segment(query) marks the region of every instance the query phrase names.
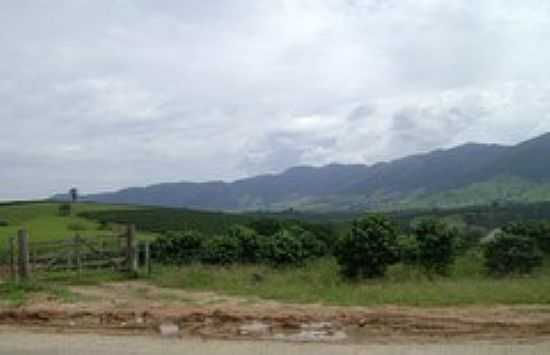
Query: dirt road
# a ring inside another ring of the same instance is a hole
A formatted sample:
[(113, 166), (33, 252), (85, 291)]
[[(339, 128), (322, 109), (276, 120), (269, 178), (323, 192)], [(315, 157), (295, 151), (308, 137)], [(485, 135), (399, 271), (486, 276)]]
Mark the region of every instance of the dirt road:
[(550, 354), (550, 341), (526, 344), (517, 344), (474, 342), (439, 344), (361, 345), (333, 344), (298, 344), (262, 341), (253, 342), (243, 341), (225, 341), (215, 340), (203, 341), (199, 339), (165, 339), (156, 337), (138, 336), (104, 336), (88, 334), (50, 334), (0, 328), (0, 355), (67, 355), (71, 354), (88, 355), (106, 354), (127, 355), (147, 355), (151, 354), (176, 355), (276, 355), (280, 354), (291, 355), (331, 355), (335, 354), (348, 355), (368, 354), (373, 355), (418, 355), (422, 354), (429, 355), (441, 354), (450, 355), (513, 355), (517, 354), (528, 355), (545, 355)]
[(236, 341), (278, 341), (282, 343), (323, 343), (333, 345), (360, 345), (428, 343), (465, 343), (482, 341), (535, 342), (543, 342), (550, 339), (550, 308), (546, 305), (440, 308), (406, 308), (389, 306), (372, 308), (285, 304), (261, 300), (244, 299), (213, 294), (161, 288), (138, 281), (74, 287), (70, 290), (78, 296), (76, 301), (68, 302), (40, 294), (18, 306), (0, 306), (0, 325), (20, 328), (35, 328), (58, 332), (94, 332), (106, 335), (164, 336), (167, 331), (181, 338), (199, 338), (214, 341), (229, 339)]

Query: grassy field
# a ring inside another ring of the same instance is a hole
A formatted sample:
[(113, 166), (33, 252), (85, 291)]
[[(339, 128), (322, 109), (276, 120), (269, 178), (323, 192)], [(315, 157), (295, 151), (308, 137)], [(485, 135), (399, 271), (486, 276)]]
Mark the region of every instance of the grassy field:
[[(16, 236), (19, 229), (24, 228), (28, 231), (32, 242), (60, 240), (66, 239), (73, 236), (76, 232), (83, 236), (106, 235), (114, 232), (111, 230), (100, 230), (101, 223), (77, 216), (83, 212), (93, 212), (109, 210), (129, 209), (129, 206), (106, 205), (87, 203), (77, 203), (73, 208), (73, 212), (71, 216), (60, 216), (58, 212), (59, 203), (25, 203), (23, 204), (8, 204), (0, 205), (0, 220), (7, 221), (9, 226), (0, 227), (0, 253), (6, 249), (7, 245), (7, 241), (9, 237)], [(138, 230), (138, 238), (149, 238), (155, 234)]]
[(543, 268), (530, 277), (513, 277), (498, 279), (490, 278), (484, 274), (481, 256), (475, 252), (466, 255), (458, 258), (449, 277), (437, 277), (429, 278), (419, 271), (398, 264), (390, 269), (387, 276), (383, 279), (352, 283), (343, 280), (338, 273), (336, 262), (330, 259), (321, 260), (299, 268), (275, 269), (265, 266), (234, 266), (226, 268), (200, 265), (181, 267), (157, 267), (152, 280), (156, 285), (204, 291), (214, 291), (226, 294), (247, 297), (253, 296), (285, 302), (312, 303), (352, 306), (371, 306), (386, 305), (419, 306), (423, 307), (434, 306), (540, 304), (550, 304), (550, 261), (548, 260)]
[[(465, 255), (458, 257), (448, 277), (429, 277), (415, 268), (396, 265), (390, 268), (385, 278), (354, 283), (342, 279), (338, 272), (338, 266), (333, 259), (325, 258), (300, 267), (274, 268), (263, 265), (238, 265), (227, 267), (200, 265), (200, 264), (181, 267), (154, 265), (154, 272), (148, 281), (159, 286), (201, 291), (210, 291), (249, 298), (257, 297), (287, 302), (332, 304), (337, 305), (375, 306), (391, 304), (409, 306), (435, 306), (521, 304), (550, 304), (550, 260), (545, 260), (545, 265), (532, 275), (523, 277), (492, 278), (486, 275), (483, 266), (483, 259), (479, 251), (472, 251)], [(5, 246), (7, 238), (16, 234), (19, 228), (29, 229), (32, 241), (41, 241), (63, 239), (76, 234), (74, 226), (78, 225), (78, 233), (85, 236), (110, 233), (101, 229), (100, 222), (76, 216), (82, 212), (100, 212), (108, 215), (110, 211), (124, 211), (125, 217), (131, 207), (82, 203), (76, 205), (72, 217), (61, 217), (58, 213), (58, 203), (33, 203), (29, 204), (0, 205), (0, 219), (9, 222), (8, 227), (0, 227), (0, 253)], [(22, 302), (27, 295), (37, 292), (46, 292), (63, 299), (71, 299), (65, 287), (69, 285), (95, 284), (105, 282), (127, 280), (124, 274), (107, 271), (87, 271), (80, 276), (73, 272), (60, 272), (37, 275), (34, 284), (17, 286), (9, 284), (0, 284), (0, 298), (14, 304)], [(139, 238), (152, 238), (154, 234), (141, 232)], [(176, 213), (170, 218), (179, 218)]]

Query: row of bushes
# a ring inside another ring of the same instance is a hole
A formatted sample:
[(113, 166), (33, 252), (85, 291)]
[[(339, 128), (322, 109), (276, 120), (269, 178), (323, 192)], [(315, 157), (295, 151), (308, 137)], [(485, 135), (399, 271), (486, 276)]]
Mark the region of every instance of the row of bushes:
[[(342, 268), (343, 274), (351, 278), (369, 278), (383, 276), (387, 267), (398, 262), (423, 268), (426, 272), (446, 275), (463, 242), (460, 241), (458, 231), (435, 219), (424, 220), (414, 227), (410, 235), (400, 235), (397, 227), (383, 216), (370, 216), (354, 222), (351, 232), (340, 240), (334, 254)], [(494, 237), (482, 244), (487, 271), (492, 274), (528, 273), (542, 264), (542, 254), (539, 248), (546, 249), (550, 231), (541, 225), (521, 223), (523, 224), (511, 224), (503, 228), (503, 232), (497, 233)]]
[[(154, 242), (153, 251), (157, 260), (164, 263), (181, 264), (200, 262), (211, 264), (264, 263), (277, 266), (302, 264), (309, 260), (331, 254), (335, 256), (344, 275), (351, 278), (370, 278), (383, 276), (389, 266), (398, 262), (421, 268), (430, 274), (447, 275), (456, 255), (479, 243), (482, 235), (476, 231), (460, 232), (437, 219), (427, 219), (416, 224), (408, 234), (402, 234), (398, 227), (384, 216), (372, 215), (356, 220), (353, 224), (350, 232), (339, 238), (332, 238), (332, 234), (326, 229), (305, 224), (284, 225), (276, 221), (256, 221), (246, 226), (232, 226), (226, 234), (209, 236), (193, 231), (166, 233)], [(548, 224), (508, 224), (499, 234), (482, 244), (487, 270), (493, 274), (527, 273), (542, 263), (542, 255), (539, 249), (550, 251), (547, 244), (550, 229), (546, 229)]]
[(195, 262), (202, 262), (210, 264), (253, 263), (266, 263), (274, 265), (301, 264), (308, 260), (326, 255), (328, 251), (328, 245), (315, 234), (298, 226), (276, 230), (273, 235), (266, 236), (259, 234), (253, 229), (242, 226), (234, 226), (224, 235), (206, 236), (194, 231), (174, 232), (168, 233), (159, 238), (153, 243), (152, 248), (155, 258), (163, 263), (178, 264), (185, 264)]

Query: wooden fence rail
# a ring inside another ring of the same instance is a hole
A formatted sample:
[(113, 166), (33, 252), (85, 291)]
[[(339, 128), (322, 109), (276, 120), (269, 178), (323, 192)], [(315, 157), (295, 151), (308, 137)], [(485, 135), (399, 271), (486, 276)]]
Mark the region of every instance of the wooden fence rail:
[(33, 271), (75, 270), (80, 274), (83, 269), (90, 269), (111, 268), (115, 270), (130, 272), (135, 275), (139, 272), (140, 256), (140, 249), (144, 250), (141, 264), (149, 275), (151, 271), (151, 256), (149, 243), (139, 244), (137, 240), (135, 226), (129, 225), (125, 233), (119, 236), (110, 236), (84, 237), (77, 234), (73, 237), (65, 240), (41, 242), (30, 242), (30, 237), (27, 231), (19, 230), (17, 238), (8, 238), (8, 257), (10, 277), (13, 282), (26, 281), (31, 279)]

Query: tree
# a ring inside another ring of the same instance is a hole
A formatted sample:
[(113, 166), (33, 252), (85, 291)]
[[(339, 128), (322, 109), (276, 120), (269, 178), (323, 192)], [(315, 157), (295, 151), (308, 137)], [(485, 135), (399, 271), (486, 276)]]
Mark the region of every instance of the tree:
[(524, 222), (510, 223), (502, 228), (505, 233), (527, 237), (535, 240), (541, 250), (547, 253), (550, 253), (550, 222), (534, 221)]
[(373, 215), (354, 221), (351, 232), (343, 237), (336, 246), (335, 255), (344, 275), (351, 278), (371, 278), (383, 276), (388, 266), (398, 261), (397, 231), (397, 227), (383, 216), (377, 215)]
[(455, 242), (457, 233), (455, 229), (451, 229), (443, 222), (433, 219), (427, 219), (420, 222), (414, 229), (414, 233), (416, 237), (418, 257), (417, 259), (420, 266), (429, 272), (434, 272), (440, 274), (447, 274), (450, 266), (454, 259), (455, 253)]
[(533, 238), (505, 233), (498, 233), (495, 237), (486, 244), (484, 248), (485, 266), (490, 274), (499, 275), (503, 275), (515, 273), (522, 274), (528, 274), (536, 267), (542, 265), (542, 256), (537, 247), (536, 242)]
[(78, 192), (77, 188), (74, 188), (74, 187), (69, 190), (69, 194), (71, 198), (72, 203), (73, 203), (77, 202), (78, 198)]

